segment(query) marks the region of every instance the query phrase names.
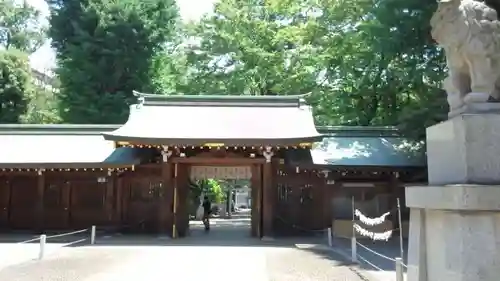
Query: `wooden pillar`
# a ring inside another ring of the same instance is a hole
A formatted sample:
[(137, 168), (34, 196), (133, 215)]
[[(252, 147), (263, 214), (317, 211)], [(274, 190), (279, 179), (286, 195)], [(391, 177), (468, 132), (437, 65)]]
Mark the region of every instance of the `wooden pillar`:
[(251, 191), (251, 233), (252, 237), (261, 237), (262, 231), (262, 215), (261, 211), (262, 201), (262, 178), (261, 169), (262, 165), (252, 165)]
[(332, 225), (333, 213), (333, 208), (332, 204), (333, 198), (333, 185), (329, 185), (328, 182), (328, 176), (325, 176), (321, 181), (322, 188), (323, 190), (322, 194), (323, 198), (323, 221), (322, 223), (326, 226), (324, 227), (329, 227)]
[(174, 192), (175, 196), (175, 224), (178, 237), (186, 237), (189, 233), (189, 213), (188, 208), (189, 186), (189, 166), (186, 164), (176, 164), (177, 170), (176, 168), (175, 177), (176, 183)]
[(131, 221), (130, 212), (131, 190), (131, 182), (132, 182), (134, 178), (131, 178), (134, 176), (129, 173), (126, 173), (123, 178), (123, 183), (121, 187), (122, 191), (121, 198), (120, 197), (121, 203), (121, 216), (122, 224), (125, 225), (130, 225), (134, 222)]
[(38, 197), (37, 204), (35, 210), (35, 216), (38, 230), (43, 232), (44, 228), (44, 201), (45, 179), (45, 172), (44, 174), (45, 169), (39, 169), (37, 175), (37, 199)]
[(272, 236), (273, 234), (274, 202), (274, 188), (272, 184), (272, 163), (266, 162), (263, 166), (262, 182), (263, 200), (263, 215), (262, 213), (263, 220), (262, 224), (263, 228), (262, 236)]
[(167, 234), (172, 237), (173, 215), (173, 196), (174, 176), (173, 174), (174, 164), (166, 162), (162, 164), (162, 195), (160, 199), (158, 211), (158, 219), (159, 233), (163, 234)]
[(71, 181), (69, 180), (65, 180), (64, 184), (62, 186), (62, 191), (61, 189), (62, 195), (62, 210), (64, 213), (62, 224), (62, 228), (68, 228), (70, 221), (70, 205), (71, 185)]
[(277, 227), (276, 222), (278, 221), (277, 216), (278, 212), (277, 207), (278, 201), (279, 203), (278, 184), (278, 173), (277, 173), (280, 168), (280, 159), (276, 158), (272, 159), (271, 181), (271, 192), (272, 190), (271, 197), (273, 209), (272, 215), (272, 231), (271, 233), (275, 234), (277, 229), (276, 230)]
[(9, 226), (9, 214), (11, 206), (10, 207), (11, 202), (10, 197), (11, 199), (11, 185), (8, 178), (6, 177), (0, 177), (0, 229), (3, 228), (8, 228)]
[(108, 180), (106, 184), (105, 199), (105, 210), (107, 218), (107, 222), (108, 224), (113, 222), (114, 220), (115, 215), (113, 210), (113, 206), (114, 198), (115, 193), (114, 192), (113, 193), (116, 180), (116, 176), (115, 174), (111, 174), (108, 176)]
[(115, 215), (114, 220), (115, 226), (121, 226), (123, 217), (122, 212), (123, 189), (123, 179), (122, 177), (118, 177), (115, 181), (116, 185), (115, 188)]
[(178, 174), (178, 165), (179, 167), (178, 163), (174, 164), (174, 175), (172, 197), (172, 227), (171, 234), (172, 238), (178, 238), (178, 231), (177, 226), (178, 228), (178, 222), (177, 217), (178, 217), (177, 213), (178, 209), (178, 191), (179, 187)]

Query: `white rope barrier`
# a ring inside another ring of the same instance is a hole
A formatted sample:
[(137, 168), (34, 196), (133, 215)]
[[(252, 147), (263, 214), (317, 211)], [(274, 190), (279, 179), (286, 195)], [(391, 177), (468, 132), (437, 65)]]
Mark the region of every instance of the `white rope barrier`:
[[(362, 247), (368, 251), (374, 254), (387, 260), (392, 261), (395, 263), (395, 267), (396, 281), (405, 281), (404, 278), (404, 269), (408, 267), (403, 263), (401, 256), (394, 259), (390, 258), (375, 251), (357, 242), (356, 241), (356, 245), (358, 245)], [(356, 254), (356, 259), (358, 259), (370, 266), (379, 271), (384, 271), (384, 270), (368, 260), (362, 256), (353, 252), (353, 254)]]
[(36, 238), (31, 239), (15, 243), (18, 244), (24, 244), (33, 242), (41, 240), (40, 239), (40, 237), (36, 237)]
[(62, 237), (71, 235), (81, 233), (88, 231), (88, 228), (84, 229), (71, 232), (54, 235), (49, 236), (45, 237), (48, 239)]
[(406, 268), (407, 270), (407, 265), (403, 263), (402, 257), (391, 258), (380, 253), (356, 241), (356, 237), (351, 237), (351, 258), (352, 262), (356, 262), (360, 261), (370, 266), (379, 271), (384, 271), (383, 269), (371, 262), (366, 258), (362, 256), (357, 253), (357, 247), (358, 245), (369, 252), (382, 258), (386, 260), (394, 262), (395, 266), (396, 281), (404, 281), (404, 272)]
[(396, 262), (396, 259), (391, 258), (377, 252), (373, 250), (358, 242), (356, 242), (357, 244), (358, 245), (365, 249), (366, 250), (378, 256), (390, 261), (395, 262)]
[(357, 258), (361, 260), (363, 262), (371, 266), (375, 269), (379, 271), (383, 271), (384, 270), (374, 264), (370, 262), (365, 258), (360, 255), (358, 255)]
[(84, 238), (79, 240), (78, 240), (71, 242), (70, 242), (66, 244), (65, 245), (65, 246), (69, 246), (71, 245), (80, 243), (85, 241), (89, 239), (88, 238)]
[(392, 212), (387, 212), (380, 216), (375, 218), (366, 217), (360, 210), (355, 209), (353, 196), (352, 201), (353, 218), (352, 219), (353, 235), (351, 238), (351, 258), (353, 262), (357, 262), (359, 260), (379, 271), (383, 271), (384, 270), (357, 253), (357, 247), (358, 245), (369, 252), (386, 260), (394, 262), (396, 277), (396, 281), (404, 281), (404, 269), (408, 267), (403, 262), (403, 244), (401, 214), (401, 210), (399, 198), (397, 200), (397, 205), (399, 225), (400, 235), (400, 247), (401, 257), (391, 258), (380, 253), (356, 241), (356, 232), (362, 236), (370, 238), (374, 241), (379, 240), (388, 241), (391, 237), (394, 230), (395, 229), (377, 233), (368, 230), (355, 223), (355, 218), (358, 218), (364, 225), (371, 226), (380, 225), (384, 222), (386, 218)]
[[(89, 231), (88, 227), (85, 229), (79, 230), (71, 232), (64, 233), (48, 236), (44, 234), (40, 235), (40, 237), (35, 239), (32, 239), (32, 241), (36, 241), (38, 240), (40, 241), (40, 245), (38, 259), (41, 260), (44, 258), (45, 254), (45, 248), (47, 240), (47, 239), (63, 237), (76, 234), (83, 233)], [(90, 243), (91, 245), (95, 244), (96, 228), (97, 227), (93, 225), (90, 229)], [(66, 246), (75, 244), (80, 243), (87, 240), (89, 238), (84, 238), (72, 242), (66, 243)], [(24, 243), (27, 241), (24, 241), (20, 243)], [(31, 240), (26, 240), (29, 241)]]

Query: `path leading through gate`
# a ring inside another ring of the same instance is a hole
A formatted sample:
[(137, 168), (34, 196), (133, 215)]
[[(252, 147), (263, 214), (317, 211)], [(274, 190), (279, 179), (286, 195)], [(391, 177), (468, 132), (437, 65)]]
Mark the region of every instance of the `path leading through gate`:
[(312, 241), (292, 239), (279, 239), (272, 241), (261, 241), (251, 237), (248, 230), (250, 221), (244, 218), (212, 220), (212, 229), (209, 234), (203, 231), (202, 225), (192, 225), (190, 237), (173, 240), (163, 237), (116, 235), (109, 237), (98, 237), (96, 245), (91, 246), (87, 244), (64, 248), (48, 256), (42, 261), (30, 261), (9, 266), (0, 270), (0, 280), (19, 281), (124, 281), (161, 281), (165, 280), (188, 281), (194, 280), (217, 281), (235, 280), (242, 281), (326, 281), (336, 280), (355, 281), (367, 280), (359, 276), (354, 266), (346, 262), (339, 256), (326, 247), (318, 244), (325, 241)]

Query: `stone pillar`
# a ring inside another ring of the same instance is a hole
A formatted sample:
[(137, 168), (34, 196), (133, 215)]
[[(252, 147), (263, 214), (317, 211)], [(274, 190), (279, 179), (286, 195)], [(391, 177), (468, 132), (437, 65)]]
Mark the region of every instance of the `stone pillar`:
[(411, 208), (408, 262), (408, 281), (497, 281), (500, 275), (500, 114), (482, 114), (462, 114), (427, 129), (428, 186), (415, 186), (406, 188), (406, 205)]

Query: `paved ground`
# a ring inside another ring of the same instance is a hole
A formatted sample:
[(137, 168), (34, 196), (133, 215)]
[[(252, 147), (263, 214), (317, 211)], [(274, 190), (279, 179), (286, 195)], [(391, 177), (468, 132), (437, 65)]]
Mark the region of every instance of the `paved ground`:
[[(216, 221), (210, 233), (205, 233), (200, 225), (193, 225), (190, 237), (176, 240), (147, 236), (124, 236), (116, 235), (107, 238), (101, 237), (93, 247), (85, 243), (59, 248), (51, 253), (43, 261), (31, 260), (4, 265), (0, 272), (0, 280), (17, 281), (109, 281), (138, 280), (151, 281), (173, 279), (180, 281), (204, 280), (279, 281), (366, 281), (358, 273), (356, 266), (346, 263), (342, 256), (323, 245), (318, 245), (316, 239), (283, 239), (263, 242), (249, 237), (249, 225), (242, 220), (234, 224), (222, 220)], [(2, 250), (3, 255), (13, 255), (17, 252), (12, 248), (6, 253)]]

